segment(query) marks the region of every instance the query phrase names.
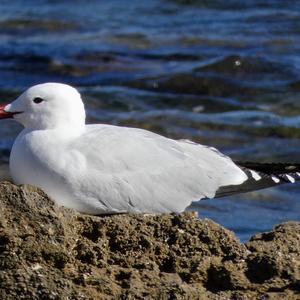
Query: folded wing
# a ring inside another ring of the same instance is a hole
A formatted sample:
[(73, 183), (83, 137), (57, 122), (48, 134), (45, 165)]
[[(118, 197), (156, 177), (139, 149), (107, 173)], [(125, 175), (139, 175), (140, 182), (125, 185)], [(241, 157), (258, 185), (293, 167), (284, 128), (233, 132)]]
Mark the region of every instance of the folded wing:
[(73, 178), (77, 189), (85, 195), (89, 193), (90, 197), (99, 201), (110, 211), (116, 212), (181, 212), (193, 201), (201, 199), (214, 197), (216, 192), (222, 186), (242, 184), (247, 178), (246, 174), (227, 157), (223, 155), (215, 149), (187, 141), (177, 141), (169, 139), (145, 130), (105, 125), (89, 125), (84, 135), (70, 145), (70, 149), (77, 150), (86, 166), (79, 171), (78, 178)]

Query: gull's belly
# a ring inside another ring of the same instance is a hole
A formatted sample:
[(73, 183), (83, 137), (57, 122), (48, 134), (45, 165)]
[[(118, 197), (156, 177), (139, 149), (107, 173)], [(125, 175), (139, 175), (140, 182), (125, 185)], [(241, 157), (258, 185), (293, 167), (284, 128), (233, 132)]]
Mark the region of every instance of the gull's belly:
[[(32, 143), (28, 145), (27, 141), (21, 137), (20, 139), (16, 141), (12, 149), (9, 163), (11, 176), (16, 184), (30, 184), (39, 187), (45, 191), (57, 204), (71, 208), (73, 208), (81, 212), (95, 214), (107, 213), (107, 208), (102, 205), (96, 198), (84, 198), (81, 193), (79, 193), (75, 186), (79, 184), (71, 181), (76, 177), (74, 176), (69, 176), (74, 170), (66, 164), (62, 167), (59, 158), (59, 150), (56, 152), (43, 151), (43, 149), (36, 150), (32, 145)], [(43, 154), (47, 152), (47, 156)]]
[(65, 184), (63, 178), (56, 174), (49, 168), (45, 162), (41, 161), (39, 157), (27, 149), (23, 147), (22, 152), (19, 151), (20, 148), (13, 147), (10, 158), (10, 170), (13, 181), (17, 184), (29, 184), (37, 186), (41, 188), (60, 204), (69, 207), (68, 202), (70, 202), (70, 192)]

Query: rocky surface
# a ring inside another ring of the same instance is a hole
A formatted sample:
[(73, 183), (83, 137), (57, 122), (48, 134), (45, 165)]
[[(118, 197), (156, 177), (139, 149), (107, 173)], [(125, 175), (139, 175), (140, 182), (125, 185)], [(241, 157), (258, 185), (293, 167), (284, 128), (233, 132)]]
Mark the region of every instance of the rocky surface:
[(80, 214), (72, 210), (56, 206), (42, 191), (30, 186), (19, 187), (3, 181), (0, 185), (0, 299), (300, 299), (300, 223), (292, 222), (276, 226), (273, 231), (256, 235), (246, 244), (241, 244), (234, 234), (208, 219), (198, 219), (193, 213), (154, 216), (140, 215), (119, 215), (100, 217)]

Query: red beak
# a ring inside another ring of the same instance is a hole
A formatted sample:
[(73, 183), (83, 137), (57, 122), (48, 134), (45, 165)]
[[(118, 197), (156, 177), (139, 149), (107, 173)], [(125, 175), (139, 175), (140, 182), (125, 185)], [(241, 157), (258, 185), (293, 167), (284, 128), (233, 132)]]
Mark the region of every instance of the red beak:
[(2, 119), (13, 118), (14, 114), (17, 114), (14, 112), (7, 112), (3, 109), (7, 106), (5, 105), (0, 105), (0, 119)]

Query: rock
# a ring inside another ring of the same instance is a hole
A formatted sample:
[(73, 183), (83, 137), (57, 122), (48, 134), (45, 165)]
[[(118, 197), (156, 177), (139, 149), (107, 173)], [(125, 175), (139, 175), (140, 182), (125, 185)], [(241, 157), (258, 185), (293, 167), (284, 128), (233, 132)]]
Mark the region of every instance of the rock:
[(229, 77), (219, 76), (208, 76), (199, 72), (179, 73), (166, 76), (156, 76), (133, 80), (129, 82), (125, 82), (123, 85), (138, 89), (146, 90), (164, 93), (170, 93), (184, 95), (197, 95), (211, 97), (236, 98), (244, 99), (244, 94), (253, 97), (258, 94), (266, 92), (262, 88), (243, 85)]
[(33, 32), (60, 32), (70, 30), (74, 30), (78, 27), (75, 23), (50, 20), (44, 20), (24, 19), (9, 19), (11, 20), (0, 21), (1, 29), (1, 33), (6, 32), (14, 33), (33, 34)]
[(57, 206), (47, 195), (37, 188), (25, 185), (20, 187), (3, 181), (0, 185), (0, 299), (267, 299), (299, 299), (300, 281), (300, 223), (289, 223), (278, 225), (272, 232), (256, 235), (245, 245), (240, 243), (233, 233), (208, 219), (198, 219), (193, 213), (154, 215), (130, 215), (94, 216), (84, 215), (72, 210)]

